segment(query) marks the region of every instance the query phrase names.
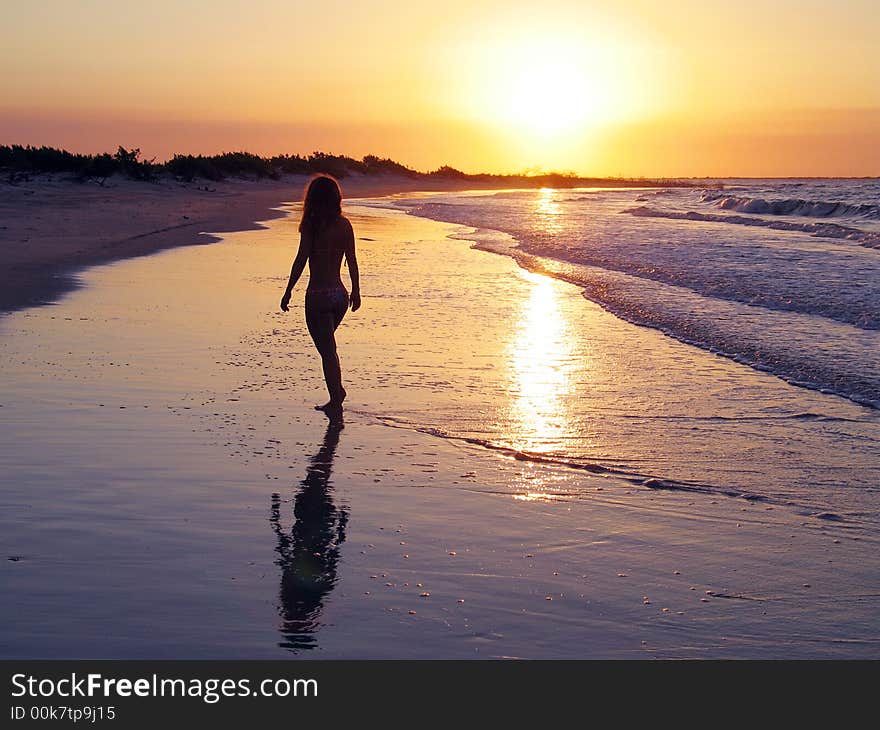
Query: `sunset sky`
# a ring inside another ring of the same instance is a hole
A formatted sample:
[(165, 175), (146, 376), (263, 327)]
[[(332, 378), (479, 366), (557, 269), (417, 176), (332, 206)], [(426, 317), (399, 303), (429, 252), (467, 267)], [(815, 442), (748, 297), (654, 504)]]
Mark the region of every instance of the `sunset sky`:
[(163, 160), (176, 152), (207, 153), (241, 148), (262, 154), (324, 151), (357, 156), (373, 152), (427, 171), (446, 163), (468, 171), (568, 170), (594, 175), (880, 175), (880, 17), (875, 0), (775, 1), (654, 0), (506, 2), (498, 0), (446, 0), (442, 3), (267, 0), (154, 0), (150, 2), (35, 0), (4, 4), (0, 26), (0, 144), (46, 144), (86, 152), (112, 150), (119, 143)]

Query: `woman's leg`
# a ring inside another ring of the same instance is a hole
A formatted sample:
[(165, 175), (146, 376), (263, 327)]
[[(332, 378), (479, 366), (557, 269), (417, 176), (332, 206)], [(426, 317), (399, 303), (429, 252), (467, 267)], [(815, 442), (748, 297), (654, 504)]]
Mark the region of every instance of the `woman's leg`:
[(349, 303), (348, 293), (344, 290), (336, 296), (333, 307), (334, 330), (337, 328), (343, 319), (348, 309)]
[(327, 309), (306, 306), (306, 319), (308, 330), (321, 357), (324, 376), (330, 398), (330, 402), (323, 407), (340, 407), (345, 397), (345, 392), (342, 386), (340, 365), (338, 357), (335, 336), (335, 330), (341, 320), (337, 313)]

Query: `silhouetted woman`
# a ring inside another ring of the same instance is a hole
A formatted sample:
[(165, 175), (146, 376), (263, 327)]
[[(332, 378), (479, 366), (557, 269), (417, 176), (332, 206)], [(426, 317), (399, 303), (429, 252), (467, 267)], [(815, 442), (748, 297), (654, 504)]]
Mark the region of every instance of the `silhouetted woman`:
[[(299, 249), (292, 266), (289, 280), (280, 305), (283, 311), (288, 311), (292, 290), (308, 261), (310, 276), (305, 296), (305, 313), (308, 330), (321, 357), (324, 376), (330, 398), (329, 402), (315, 408), (325, 412), (332, 420), (341, 417), (342, 405), (347, 393), (342, 385), (341, 372), (336, 346), (335, 331), (350, 305), (353, 312), (360, 307), (359, 273), (355, 249), (355, 238), (351, 224), (341, 213), (341, 191), (336, 180), (325, 174), (313, 178), (306, 189), (302, 217), (299, 227), (301, 235)], [(343, 255), (347, 260), (352, 288), (350, 296), (343, 283), (340, 274)]]

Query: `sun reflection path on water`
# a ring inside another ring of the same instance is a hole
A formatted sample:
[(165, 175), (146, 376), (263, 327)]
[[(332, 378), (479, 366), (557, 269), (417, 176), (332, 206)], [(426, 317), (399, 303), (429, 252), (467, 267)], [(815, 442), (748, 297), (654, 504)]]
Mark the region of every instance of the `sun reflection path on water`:
[(558, 282), (538, 274), (522, 270), (521, 275), (529, 284), (530, 290), (522, 305), (517, 322), (512, 328), (509, 346), (509, 446), (519, 451), (540, 454), (549, 454), (561, 450), (572, 429), (569, 401), (575, 380), (582, 379), (574, 372), (587, 369), (589, 364), (576, 358), (572, 343), (572, 324), (565, 307), (560, 306)]
[(541, 188), (538, 192), (535, 205), (535, 211), (538, 225), (546, 232), (551, 233), (555, 233), (559, 232), (561, 228), (559, 216), (562, 212), (561, 204), (556, 200), (556, 190), (549, 188)]

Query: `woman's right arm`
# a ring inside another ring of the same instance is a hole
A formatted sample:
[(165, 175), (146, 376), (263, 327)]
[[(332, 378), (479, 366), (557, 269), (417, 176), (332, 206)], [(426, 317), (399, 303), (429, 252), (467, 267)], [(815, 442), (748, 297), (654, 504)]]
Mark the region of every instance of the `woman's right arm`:
[(286, 289), (281, 301), (280, 306), (283, 311), (288, 311), (292, 290), (303, 272), (309, 256), (310, 250), (310, 239), (303, 233), (301, 237), (298, 251), (292, 265), (290, 274)]
[(346, 219), (347, 225), (345, 253), (352, 285), (352, 289), (350, 297), (350, 301), (352, 312), (357, 311), (361, 305), (359, 273), (359, 269), (356, 255), (355, 238), (353, 230), (350, 223)]

